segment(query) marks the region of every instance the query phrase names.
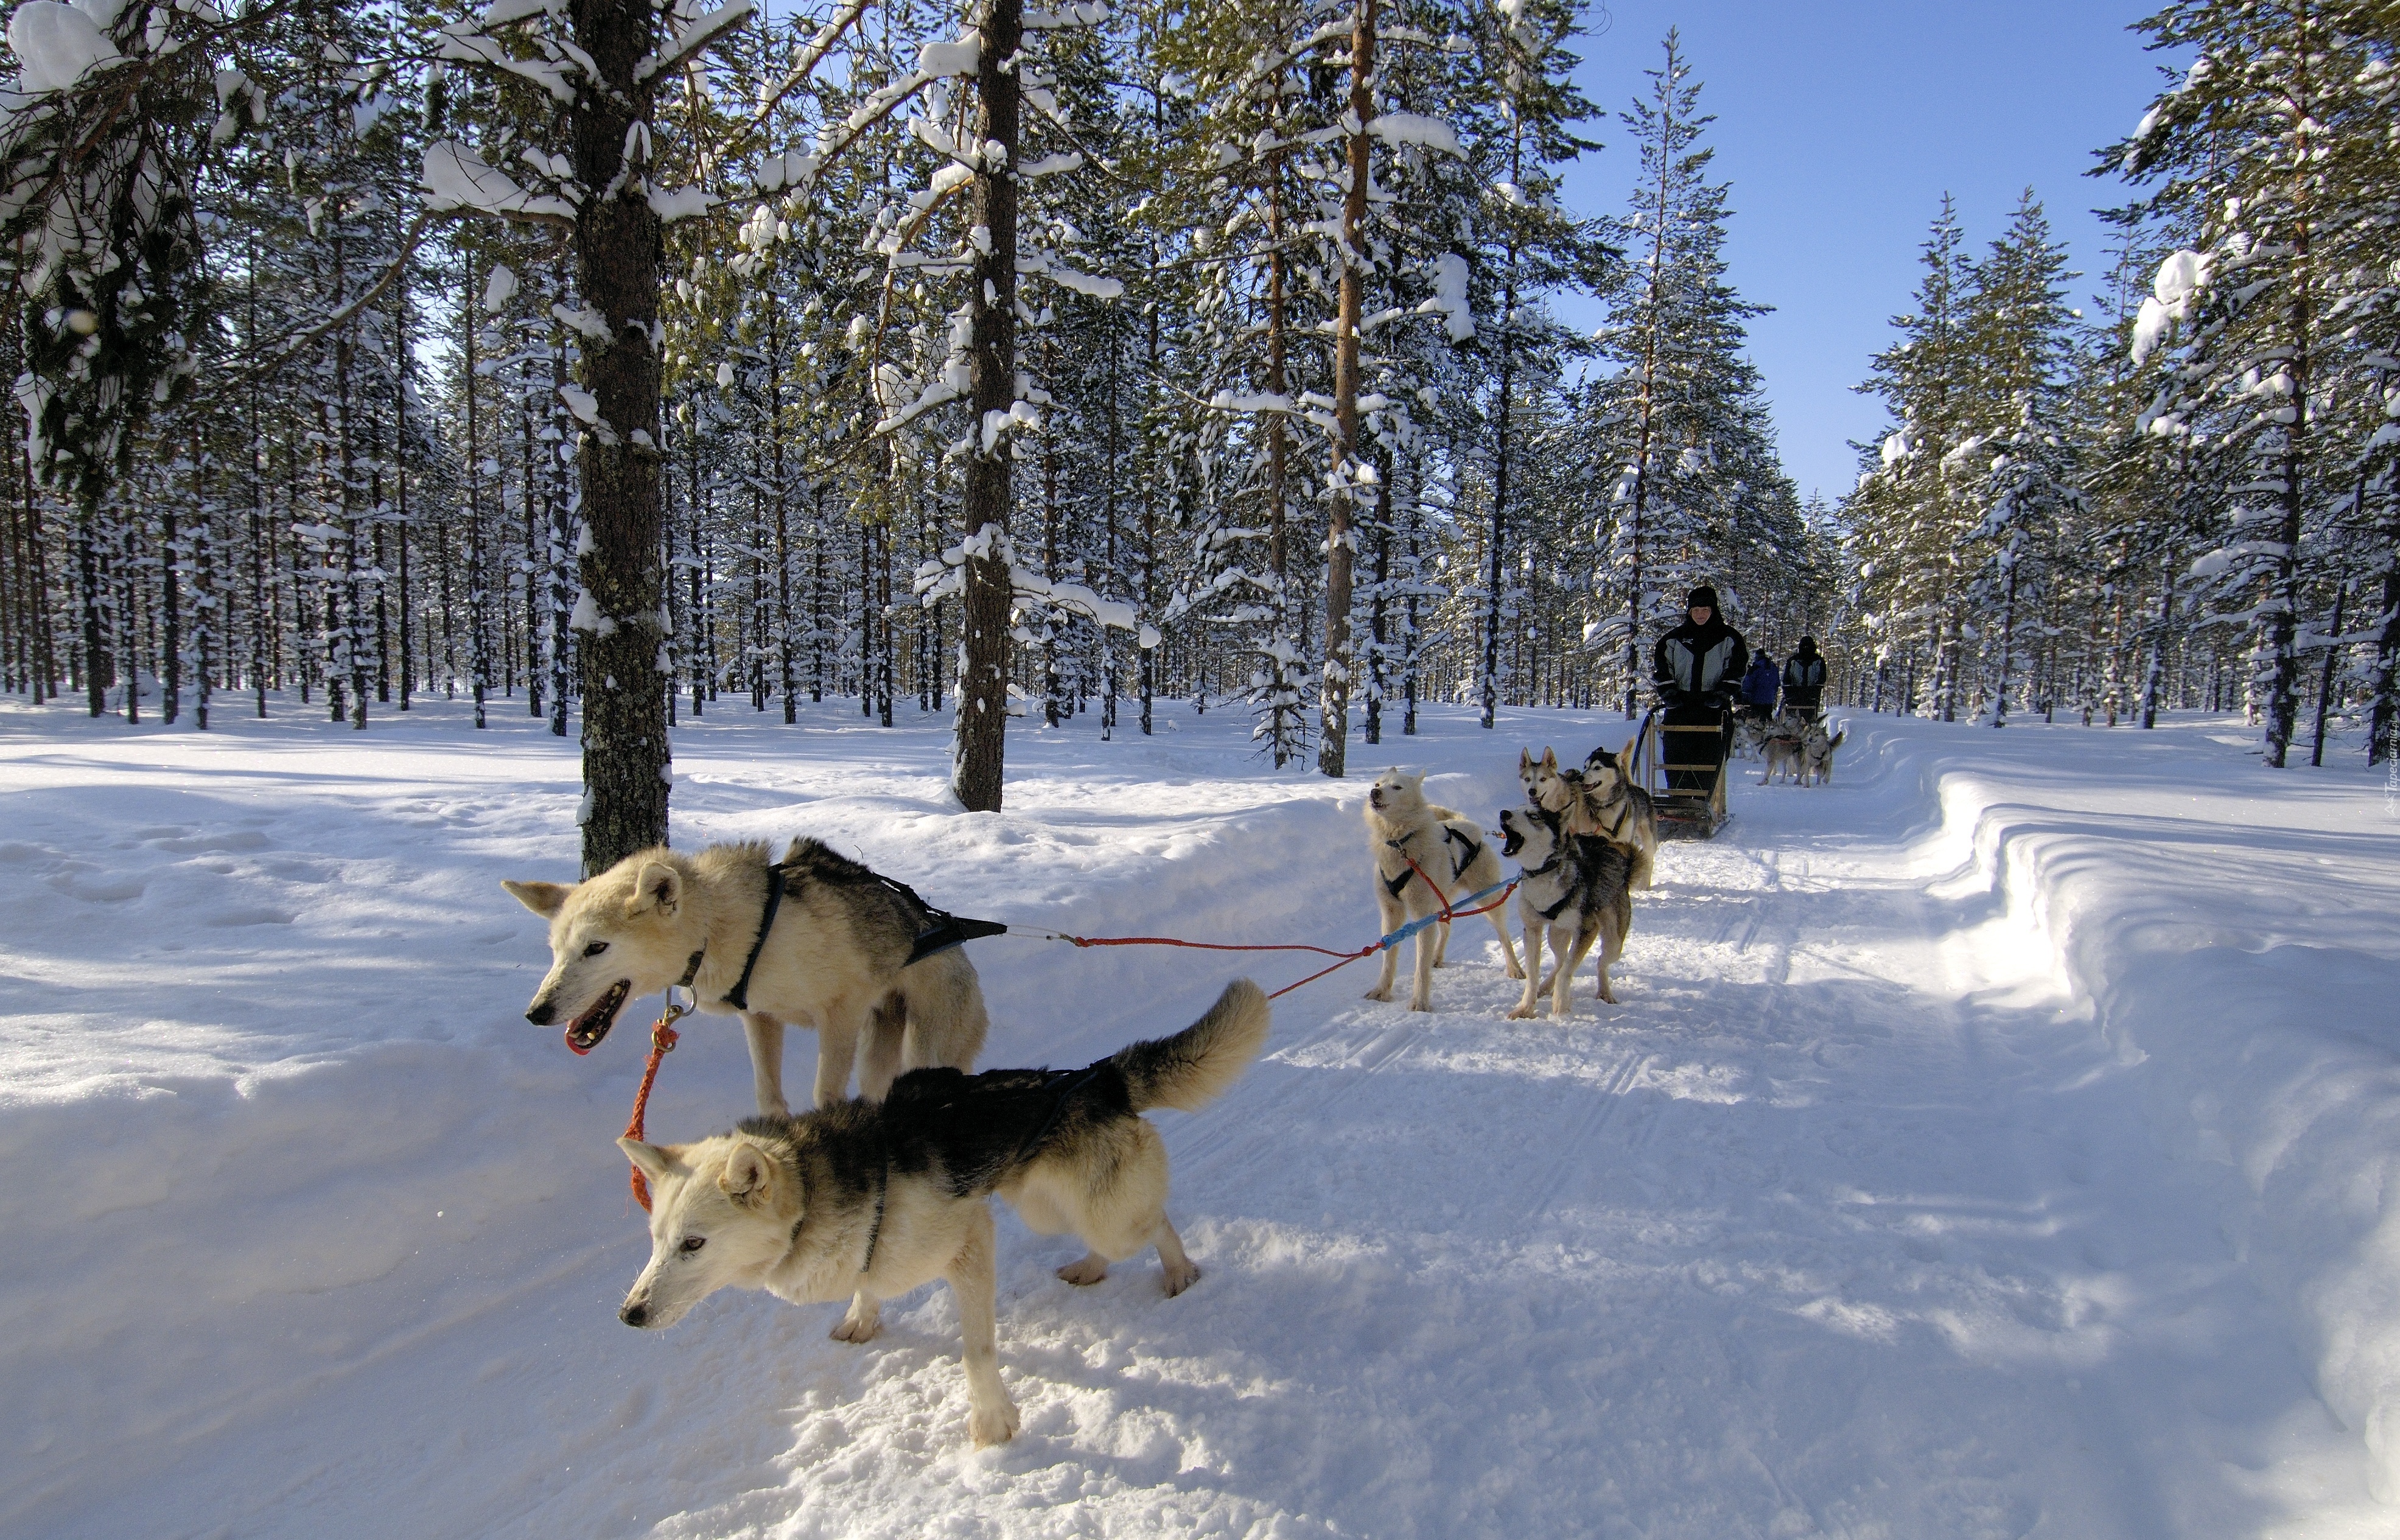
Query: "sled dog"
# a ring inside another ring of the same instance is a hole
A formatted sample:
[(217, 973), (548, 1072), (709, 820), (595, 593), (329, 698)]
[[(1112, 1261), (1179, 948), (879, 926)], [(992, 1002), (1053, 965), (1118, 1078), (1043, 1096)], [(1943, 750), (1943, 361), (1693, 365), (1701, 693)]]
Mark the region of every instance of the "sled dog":
[(1745, 714), (1738, 716), (1735, 725), (1735, 751), (1738, 756), (1747, 758), (1762, 757), (1766, 742), (1776, 729), (1778, 719)]
[(1595, 835), (1627, 849), (1630, 862), (1630, 887), (1645, 891), (1651, 887), (1657, 844), (1656, 811), (1651, 794), (1638, 783), (1634, 770), (1638, 738), (1613, 756), (1603, 749), (1594, 749), (1582, 768), (1583, 797), (1571, 809), (1565, 828), (1568, 834)]
[[(1621, 956), (1631, 920), (1630, 876), (1635, 856), (1630, 848), (1607, 838), (1564, 834), (1558, 817), (1535, 806), (1501, 811), (1504, 854), (1522, 864), (1522, 879), (1514, 897), (1525, 935), (1526, 988), (1510, 1018), (1534, 1017), (1540, 992), (1549, 989), (1553, 1020), (1569, 1017), (1572, 976), (1596, 941), (1601, 943), (1596, 998), (1616, 1004), (1608, 969)], [(1549, 977), (1539, 977), (1543, 938), (1547, 933), (1556, 966)]]
[[(1370, 789), (1365, 814), (1376, 880), (1376, 898), (1383, 933), (1388, 934), (1408, 920), (1439, 913), (1442, 906), (1503, 881), (1502, 865), (1476, 823), (1425, 800), (1422, 774), (1391, 770), (1380, 776)], [(1445, 962), (1450, 926), (1442, 921), (1418, 933), (1414, 940), (1414, 974), (1409, 1010), (1430, 1010), (1431, 969)], [(1384, 950), (1380, 980), (1365, 998), (1386, 1002), (1393, 997), (1398, 948)], [(1495, 907), (1487, 914), (1502, 943), (1507, 977), (1522, 977), (1502, 911)]]
[(1820, 720), (1810, 724), (1801, 745), (1801, 777), (1804, 784), (1830, 784), (1834, 753), (1847, 738), (1847, 727), (1828, 737), (1823, 723)]
[(1804, 719), (1780, 715), (1770, 726), (1763, 743), (1765, 769), (1760, 784), (1771, 784), (1780, 773), (1788, 781), (1797, 781), (1802, 773), (1805, 738), (1808, 729)]
[(1531, 805), (1563, 820), (1566, 833), (1602, 837), (1626, 847), (1631, 858), (1633, 888), (1647, 890), (1652, 884), (1657, 844), (1656, 809), (1649, 792), (1637, 784), (1633, 770), (1639, 738), (1616, 754), (1596, 747), (1580, 769), (1560, 770), (1553, 750), (1547, 747), (1539, 762), (1520, 748), (1520, 774)]
[(1136, 1043), (1079, 1071), (1007, 1070), (969, 1076), (952, 1069), (920, 1069), (898, 1077), (882, 1102), (846, 1101), (795, 1117), (753, 1117), (730, 1133), (680, 1146), (618, 1141), (652, 1184), (651, 1256), (619, 1311), (630, 1327), (670, 1328), (702, 1299), (725, 1287), (762, 1288), (795, 1303), (853, 1301), (832, 1336), (863, 1343), (879, 1330), (880, 1302), (939, 1276), (948, 1280), (961, 1316), (972, 1438), (978, 1446), (1008, 1440), (1020, 1424), (998, 1371), (995, 1338), (995, 1236), (988, 1196), (998, 1192), (1038, 1232), (1078, 1233), (1090, 1254), (1057, 1272), (1070, 1284), (1098, 1283), (1111, 1264), (1156, 1247), (1170, 1297), (1200, 1276), (1165, 1211), (1169, 1172), (1163, 1141), (1140, 1113), (1158, 1105), (1195, 1111), (1228, 1089), (1261, 1048), (1271, 1025), (1268, 1001), (1254, 983), (1237, 979), (1196, 1024), (1167, 1039)]
[(879, 1099), (901, 1070), (934, 1066), (972, 1070), (989, 1027), (976, 971), (958, 947), (907, 962), (929, 914), (921, 901), (813, 839), (798, 838), (777, 865), (763, 842), (719, 844), (688, 856), (661, 846), (636, 853), (581, 884), (504, 881), (506, 891), (549, 921), (552, 963), (525, 1014), (536, 1026), (566, 1020), (570, 1043), (584, 1051), (604, 1038), (623, 1003), (681, 983), (691, 988), (702, 1012), (742, 1016), (761, 1114), (789, 1112), (781, 1078), (785, 1027), (815, 1027), (819, 1036), (812, 1104), (823, 1107), (843, 1099), (863, 1038), (860, 1092)]

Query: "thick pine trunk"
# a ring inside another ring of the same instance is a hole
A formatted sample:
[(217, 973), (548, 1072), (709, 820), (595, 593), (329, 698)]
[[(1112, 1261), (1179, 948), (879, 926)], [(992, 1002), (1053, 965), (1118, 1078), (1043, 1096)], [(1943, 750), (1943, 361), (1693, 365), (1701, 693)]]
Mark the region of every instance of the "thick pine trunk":
[(982, 233), (971, 279), (970, 383), (975, 441), (966, 470), (961, 521), (969, 539), (961, 618), (963, 669), (958, 695), (953, 790), (962, 807), (972, 811), (996, 811), (1002, 807), (1012, 583), (1006, 539), (1012, 499), (1012, 440), (1006, 421), (1016, 398), (1015, 325), (1017, 198), (1014, 163), (1018, 140), (1019, 88), (1016, 65), (1022, 43), (1022, 0), (987, 0), (981, 27), (976, 132), (978, 143), (998, 144), (1006, 160), (978, 166), (974, 185), (974, 222)]
[(1359, 352), (1366, 261), (1364, 233), (1370, 167), (1370, 140), (1364, 127), (1373, 119), (1372, 84), (1377, 0), (1357, 0), (1352, 33), (1351, 116), (1357, 126), (1347, 142), (1350, 179), (1343, 211), (1334, 378), (1336, 437), (1333, 452), (1326, 580), (1325, 644), (1321, 675), (1318, 768), (1325, 776), (1342, 777), (1345, 769), (1351, 658), (1351, 605), (1356, 544), (1354, 476), (1359, 434)]
[(585, 427), (579, 459), (582, 510), (594, 547), (580, 559), (580, 577), (594, 601), (601, 622), (582, 645), (584, 814), (581, 865), (588, 876), (667, 838), (669, 781), (664, 676), (658, 672), (663, 579), (659, 545), (660, 359), (653, 346), (662, 241), (661, 219), (645, 199), (648, 165), (625, 165), (626, 151), (647, 145), (654, 84), (635, 79), (635, 65), (654, 44), (656, 10), (645, 0), (570, 0), (575, 40), (593, 60), (607, 89), (585, 94), (572, 116), (571, 138), (576, 179), (592, 192), (579, 211), (573, 238), (580, 298), (606, 321), (609, 341), (589, 340), (581, 350), (583, 385), (596, 400), (598, 422)]

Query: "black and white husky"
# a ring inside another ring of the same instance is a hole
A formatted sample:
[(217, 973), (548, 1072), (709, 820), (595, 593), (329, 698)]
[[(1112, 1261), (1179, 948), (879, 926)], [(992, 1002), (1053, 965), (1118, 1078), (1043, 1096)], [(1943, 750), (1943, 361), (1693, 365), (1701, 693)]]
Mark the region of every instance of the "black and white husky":
[(1266, 996), (1249, 980), (1234, 981), (1203, 1018), (1178, 1035), (1132, 1045), (1079, 1070), (1005, 1070), (970, 1076), (951, 1069), (921, 1069), (898, 1076), (881, 1102), (845, 1101), (796, 1117), (750, 1118), (734, 1132), (683, 1146), (619, 1141), (652, 1186), (651, 1257), (618, 1313), (627, 1326), (670, 1328), (708, 1294), (729, 1287), (764, 1289), (797, 1303), (852, 1300), (834, 1337), (864, 1343), (880, 1329), (880, 1302), (945, 1277), (960, 1305), (973, 1442), (1005, 1442), (1020, 1424), (999, 1375), (995, 1327), (995, 1234), (989, 1197), (1004, 1197), (1035, 1231), (1078, 1233), (1090, 1254), (1057, 1272), (1069, 1284), (1098, 1283), (1111, 1264), (1156, 1247), (1166, 1295), (1179, 1294), (1200, 1275), (1164, 1210), (1169, 1176), (1165, 1144), (1141, 1113), (1159, 1105), (1195, 1111), (1228, 1090), (1262, 1048), (1272, 1020)]
[[(1631, 920), (1630, 884), (1635, 856), (1630, 847), (1603, 837), (1565, 833), (1561, 817), (1535, 805), (1500, 812), (1504, 854), (1521, 863), (1522, 875), (1514, 897), (1525, 935), (1526, 988), (1511, 1018), (1533, 1018), (1543, 988), (1550, 990), (1553, 1019), (1570, 1016), (1572, 975), (1597, 941), (1601, 945), (1596, 994), (1603, 1002), (1616, 1003), (1608, 968), (1621, 956)], [(1557, 965), (1548, 978), (1540, 977), (1541, 951), (1547, 934)]]

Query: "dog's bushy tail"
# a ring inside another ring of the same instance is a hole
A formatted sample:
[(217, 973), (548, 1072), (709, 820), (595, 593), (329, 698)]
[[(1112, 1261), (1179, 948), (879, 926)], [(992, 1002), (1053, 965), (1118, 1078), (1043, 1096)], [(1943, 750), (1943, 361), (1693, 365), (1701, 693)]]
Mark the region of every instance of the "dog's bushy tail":
[(1262, 1048), (1271, 1026), (1271, 1009), (1265, 994), (1249, 979), (1238, 979), (1229, 984), (1214, 1005), (1194, 1025), (1169, 1038), (1130, 1044), (1111, 1057), (1125, 1079), (1132, 1110), (1138, 1113), (1160, 1105), (1188, 1111), (1198, 1111), (1226, 1092)]

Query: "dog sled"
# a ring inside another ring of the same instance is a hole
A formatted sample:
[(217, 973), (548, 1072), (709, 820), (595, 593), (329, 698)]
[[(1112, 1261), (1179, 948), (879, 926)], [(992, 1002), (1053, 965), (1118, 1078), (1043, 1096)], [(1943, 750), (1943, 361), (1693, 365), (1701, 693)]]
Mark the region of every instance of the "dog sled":
[(1724, 715), (1712, 710), (1665, 711), (1654, 707), (1644, 717), (1637, 737), (1636, 777), (1654, 801), (1659, 838), (1711, 839), (1730, 819), (1726, 802), (1728, 739)]

